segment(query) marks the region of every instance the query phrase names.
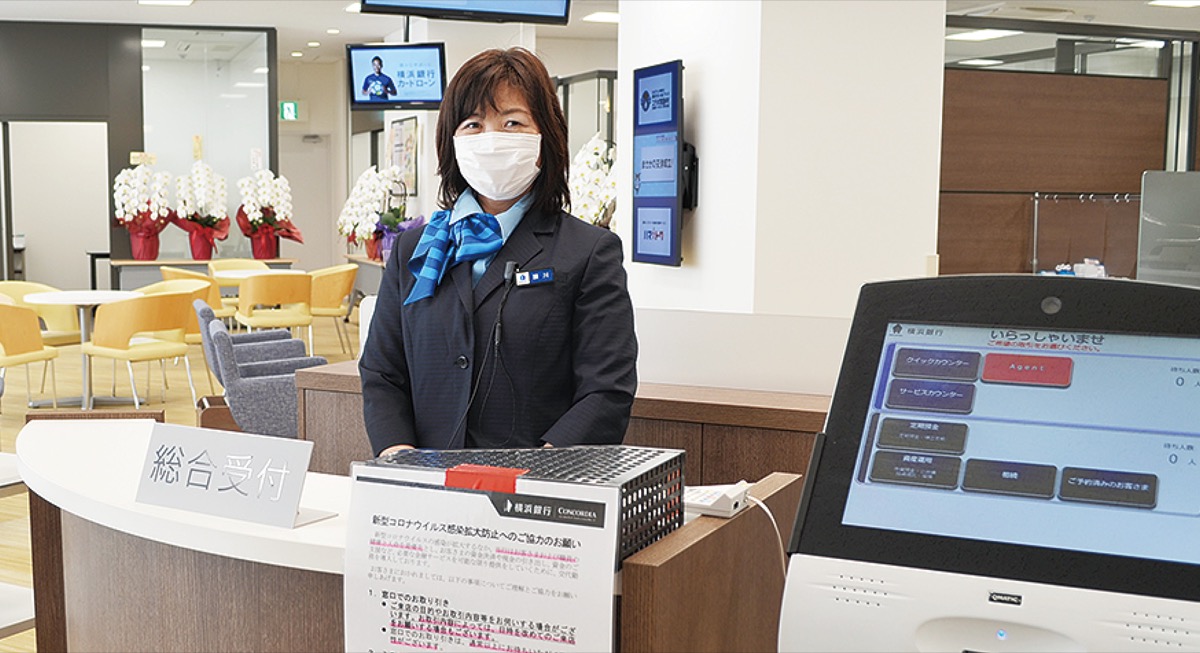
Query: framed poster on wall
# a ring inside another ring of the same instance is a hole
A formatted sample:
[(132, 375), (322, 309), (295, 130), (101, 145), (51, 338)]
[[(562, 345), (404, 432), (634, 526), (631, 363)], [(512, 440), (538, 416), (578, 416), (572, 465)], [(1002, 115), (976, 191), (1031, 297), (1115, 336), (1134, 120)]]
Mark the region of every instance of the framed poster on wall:
[(418, 188), (418, 123), (416, 115), (391, 122), (389, 133), (391, 157), (390, 164), (398, 167), (401, 171), (401, 178), (406, 188), (408, 196), (413, 197), (417, 196)]

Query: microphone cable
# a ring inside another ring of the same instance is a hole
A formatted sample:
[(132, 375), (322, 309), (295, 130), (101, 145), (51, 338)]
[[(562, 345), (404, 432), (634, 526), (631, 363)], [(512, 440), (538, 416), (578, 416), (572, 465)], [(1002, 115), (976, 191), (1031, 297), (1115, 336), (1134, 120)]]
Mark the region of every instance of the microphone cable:
[[(483, 373), (493, 349), (499, 358), (502, 311), (513, 286), (517, 265), (516, 261), (506, 261), (504, 273), (505, 290), (500, 303), (495, 320), (489, 332), (489, 339), (493, 341), (493, 346), (486, 349), (477, 374), (474, 379), (467, 403), (460, 417), (456, 422), (451, 432), (452, 436), (457, 433), (458, 428), (462, 427), (468, 416), (471, 407), (480, 388)], [(487, 398), (490, 392), (495, 375), (495, 365), (494, 363), (482, 403), (482, 407), (486, 405)], [(464, 431), (464, 444), (466, 441), (466, 435)]]

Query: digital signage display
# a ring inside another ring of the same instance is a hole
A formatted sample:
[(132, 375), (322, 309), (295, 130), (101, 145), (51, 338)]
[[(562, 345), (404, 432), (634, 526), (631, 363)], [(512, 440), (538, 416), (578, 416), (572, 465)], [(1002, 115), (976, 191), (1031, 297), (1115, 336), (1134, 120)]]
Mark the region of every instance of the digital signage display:
[(440, 106), (446, 83), (444, 45), (440, 43), (394, 45), (347, 45), (347, 58), (349, 65), (349, 90), (352, 110), (408, 109), (435, 109)]
[(683, 136), (682, 61), (675, 61), (634, 70), (633, 210), (633, 261), (678, 266), (682, 262), (680, 230), (683, 205)]
[(564, 25), (568, 23), (570, 0), (361, 0), (362, 13), (382, 13), (421, 16), (431, 18), (493, 22), (522, 22)]

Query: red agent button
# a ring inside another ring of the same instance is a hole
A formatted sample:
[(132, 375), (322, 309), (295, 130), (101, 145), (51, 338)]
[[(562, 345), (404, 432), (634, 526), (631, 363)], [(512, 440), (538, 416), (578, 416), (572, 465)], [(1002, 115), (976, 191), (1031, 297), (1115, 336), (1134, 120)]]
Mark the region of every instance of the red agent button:
[(982, 380), (991, 383), (997, 383), (1054, 387), (1070, 387), (1073, 364), (1072, 358), (1062, 357), (1004, 354), (986, 354)]

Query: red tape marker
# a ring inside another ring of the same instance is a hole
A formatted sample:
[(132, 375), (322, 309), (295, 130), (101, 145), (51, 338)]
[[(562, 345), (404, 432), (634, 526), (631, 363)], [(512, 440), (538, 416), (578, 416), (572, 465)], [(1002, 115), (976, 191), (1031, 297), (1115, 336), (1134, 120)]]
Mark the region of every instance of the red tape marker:
[(450, 487), (506, 493), (511, 494), (515, 493), (515, 485), (518, 477), (527, 473), (529, 469), (508, 468), (469, 464), (461, 464), (446, 470), (444, 485)]

